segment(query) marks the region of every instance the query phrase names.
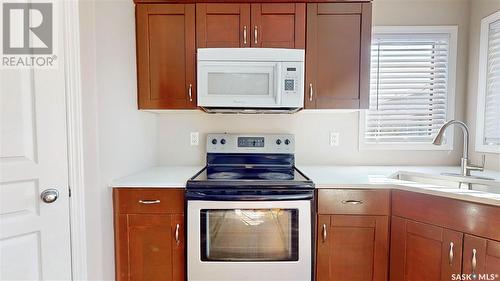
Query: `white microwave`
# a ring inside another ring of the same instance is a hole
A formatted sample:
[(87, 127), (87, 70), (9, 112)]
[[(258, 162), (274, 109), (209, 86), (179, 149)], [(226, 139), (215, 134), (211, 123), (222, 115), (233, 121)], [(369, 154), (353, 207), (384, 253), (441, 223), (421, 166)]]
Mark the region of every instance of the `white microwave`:
[(303, 108), (304, 102), (304, 50), (298, 49), (250, 48), (202, 48), (197, 51), (197, 104), (207, 112), (224, 113), (238, 112), (243, 113), (274, 113), (295, 112)]

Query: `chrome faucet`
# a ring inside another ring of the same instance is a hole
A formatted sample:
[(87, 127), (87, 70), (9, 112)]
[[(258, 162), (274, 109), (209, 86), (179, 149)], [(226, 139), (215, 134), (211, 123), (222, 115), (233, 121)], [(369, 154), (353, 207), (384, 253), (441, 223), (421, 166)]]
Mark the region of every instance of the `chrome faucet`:
[(445, 130), (452, 124), (458, 125), (462, 129), (463, 135), (463, 155), (461, 159), (461, 176), (471, 176), (471, 171), (484, 171), (484, 165), (485, 159), (483, 154), (482, 162), (483, 162), (481, 166), (470, 165), (468, 162), (469, 129), (465, 123), (457, 120), (452, 120), (445, 123), (440, 129), (433, 141), (433, 145), (443, 145), (443, 138)]

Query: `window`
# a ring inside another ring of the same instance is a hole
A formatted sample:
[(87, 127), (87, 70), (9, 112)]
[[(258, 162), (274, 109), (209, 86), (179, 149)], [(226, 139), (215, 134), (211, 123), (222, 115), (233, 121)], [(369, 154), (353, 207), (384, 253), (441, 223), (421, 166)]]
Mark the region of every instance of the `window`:
[(479, 64), (478, 93), (476, 136), (476, 150), (480, 152), (489, 152), (500, 153), (500, 12), (498, 12), (483, 19), (481, 23), (480, 53)]
[(434, 27), (374, 27), (371, 55), (370, 104), (369, 110), (360, 112), (360, 149), (436, 150), (452, 149), (452, 133), (446, 137), (446, 144), (442, 146), (436, 146), (432, 145), (433, 138), (444, 123), (453, 118), (454, 108), (455, 69), (457, 26), (446, 26)]

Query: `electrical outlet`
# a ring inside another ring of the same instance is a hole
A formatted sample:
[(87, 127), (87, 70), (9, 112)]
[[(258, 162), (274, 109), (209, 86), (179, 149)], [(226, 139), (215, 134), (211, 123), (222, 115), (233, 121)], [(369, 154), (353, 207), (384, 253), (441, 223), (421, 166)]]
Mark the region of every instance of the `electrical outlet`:
[(340, 137), (338, 132), (330, 132), (330, 146), (339, 146), (339, 137)]
[(190, 135), (190, 145), (193, 146), (198, 146), (199, 144), (199, 133), (197, 132), (191, 132)]

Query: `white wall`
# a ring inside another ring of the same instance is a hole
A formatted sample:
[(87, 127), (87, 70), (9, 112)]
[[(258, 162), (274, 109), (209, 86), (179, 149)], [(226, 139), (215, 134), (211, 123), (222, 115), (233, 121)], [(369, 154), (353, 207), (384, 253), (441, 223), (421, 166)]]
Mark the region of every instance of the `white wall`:
[[(333, 111), (322, 113), (301, 112), (290, 116), (286, 115), (228, 116), (203, 114), (195, 111), (190, 113), (171, 113), (159, 115), (158, 121), (159, 151), (159, 164), (165, 165), (188, 164), (192, 165), (204, 163), (204, 145), (197, 147), (189, 147), (189, 133), (198, 130), (203, 144), (205, 133), (216, 132), (278, 132), (295, 133), (297, 140), (297, 164), (332, 164), (349, 165), (372, 164), (423, 165), (458, 165), (461, 152), (461, 139), (457, 131), (454, 151), (358, 151), (358, 112), (346, 112)], [(373, 25), (459, 25), (458, 50), (455, 118), (464, 119), (465, 86), (467, 58), (469, 1), (465, 0), (375, 0), (373, 8)], [(329, 131), (336, 131), (340, 133), (340, 147), (329, 147)]]
[(469, 124), (471, 131), (471, 160), (477, 163), (480, 163), (482, 154), (486, 154), (486, 168), (496, 170), (500, 170), (500, 154), (488, 153), (475, 153), (476, 116), (477, 110), (476, 105), (478, 93), (478, 76), (479, 54), (480, 30), (481, 19), (499, 10), (500, 10), (500, 0), (475, 0), (470, 2), (470, 24), (469, 47), (470, 52), (468, 57), (469, 61), (469, 65), (467, 95), (467, 124)]
[(88, 257), (88, 280), (114, 280), (114, 250), (112, 204), (110, 182), (114, 179), (156, 165), (156, 116), (151, 113), (137, 111), (135, 59), (134, 5), (132, 1), (99, 1), (80, 1), (82, 66), (85, 160), (85, 190)]

